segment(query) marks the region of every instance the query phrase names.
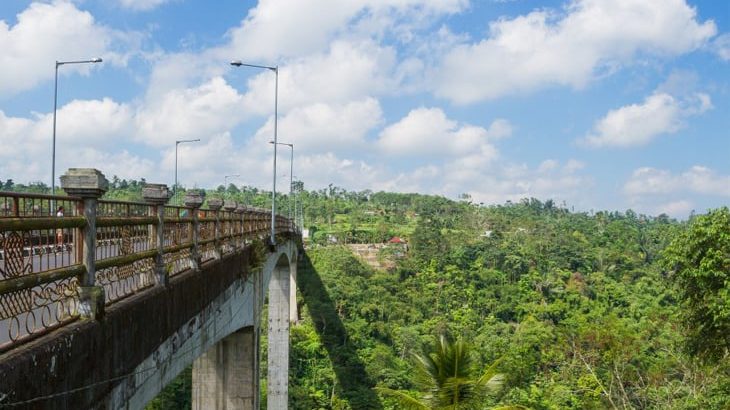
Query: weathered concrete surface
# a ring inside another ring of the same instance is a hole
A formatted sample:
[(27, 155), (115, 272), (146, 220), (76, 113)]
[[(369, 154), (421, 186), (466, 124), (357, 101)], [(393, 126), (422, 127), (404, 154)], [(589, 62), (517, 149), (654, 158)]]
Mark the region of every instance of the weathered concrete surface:
[(249, 326), (233, 333), (220, 341), (196, 360), (193, 367), (192, 382), (193, 386), (192, 395), (192, 410), (252, 410), (257, 403), (258, 395), (258, 380), (259, 376), (257, 348), (254, 326)]
[[(252, 299), (247, 299), (247, 309), (253, 312), (251, 317), (252, 323), (244, 323), (252, 329), (250, 336), (232, 339), (232, 335), (221, 341), (195, 361), (193, 369), (193, 409), (259, 409), (258, 394), (260, 315), (263, 306), (264, 292), (268, 286), (269, 292), (269, 317), (274, 319), (275, 327), (269, 321), (268, 408), (287, 409), (288, 397), (289, 327), (289, 296), (288, 286), (291, 277), (295, 275), (298, 250), (295, 243), (291, 242), (281, 243), (276, 249), (282, 253), (270, 255), (259, 274), (252, 275), (254, 285)], [(235, 316), (230, 320), (237, 321)], [(229, 325), (234, 328), (238, 325)]]
[(254, 264), (252, 252), (244, 251), (204, 265), (200, 271), (191, 271), (175, 276), (166, 287), (158, 286), (108, 307), (102, 321), (87, 320), (72, 324), (0, 356), (0, 405), (34, 399), (38, 400), (18, 408), (76, 409), (95, 408), (139, 408), (154, 396), (183, 369), (219, 340), (248, 324), (255, 324), (254, 309), (243, 308), (247, 293), (252, 301), (255, 291), (252, 283), (259, 281), (264, 287), (282, 253), (297, 249), (295, 245), (282, 246), (263, 263), (258, 279), (249, 269)]
[(108, 181), (100, 171), (92, 168), (69, 168), (65, 174), (60, 177), (61, 186), (68, 194), (74, 196), (100, 198), (108, 189)]
[(106, 399), (106, 408), (117, 409), (136, 409), (141, 408), (156, 395), (185, 368), (221, 339), (242, 327), (253, 324), (253, 311), (252, 306), (254, 290), (253, 288), (254, 278), (262, 276), (260, 270), (249, 273), (247, 277), (236, 280), (214, 300), (173, 334), (164, 341), (132, 371), (135, 376), (127, 378), (126, 382), (117, 384)]
[(297, 324), (299, 321), (299, 316), (297, 302), (297, 290), (296, 285), (297, 271), (298, 261), (294, 260), (295, 261), (291, 261), (290, 286), (290, 298), (289, 302), (290, 312), (289, 319), (292, 324)]
[[(286, 409), (288, 405), (288, 389), (290, 314), (290, 295), (291, 273), (290, 262), (288, 258), (281, 257), (273, 271), (269, 287), (268, 328), (268, 360), (267, 409), (272, 410)], [(296, 264), (296, 259), (291, 263)]]

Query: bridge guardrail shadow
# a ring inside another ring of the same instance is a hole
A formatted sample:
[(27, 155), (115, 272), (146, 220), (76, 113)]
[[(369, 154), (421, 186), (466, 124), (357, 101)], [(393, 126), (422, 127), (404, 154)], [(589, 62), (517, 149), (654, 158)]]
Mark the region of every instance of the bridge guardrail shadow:
[(297, 285), (307, 306), (316, 331), (326, 349), (331, 361), (343, 397), (347, 399), (353, 409), (383, 409), (382, 403), (373, 389), (375, 384), (366, 371), (365, 366), (358, 356), (354, 346), (348, 343), (349, 338), (346, 329), (339, 316), (332, 300), (319, 274), (312, 264), (308, 256), (304, 254), (297, 270)]

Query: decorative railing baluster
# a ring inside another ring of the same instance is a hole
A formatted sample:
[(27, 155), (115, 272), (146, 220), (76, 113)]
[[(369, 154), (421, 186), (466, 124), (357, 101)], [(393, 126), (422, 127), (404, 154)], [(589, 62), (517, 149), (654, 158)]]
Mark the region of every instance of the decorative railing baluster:
[(192, 190), (186, 192), (184, 199), (185, 206), (192, 208), (192, 247), (190, 261), (190, 265), (191, 269), (199, 269), (201, 262), (201, 251), (199, 242), (200, 240), (200, 228), (199, 211), (204, 200), (205, 192), (203, 191), (198, 191)]
[(236, 229), (235, 228), (236, 233), (235, 242), (238, 248), (244, 248), (245, 244), (244, 220), (245, 207), (241, 204), (238, 205), (234, 212), (237, 216), (237, 220), (235, 225)]
[(235, 239), (233, 236), (233, 232), (234, 222), (233, 218), (234, 216), (233, 212), (237, 207), (236, 201), (226, 200), (224, 203), (223, 208), (225, 212), (224, 215), (224, 225), (223, 234), (225, 238), (225, 243), (224, 252), (226, 253), (231, 252), (234, 248)]
[(164, 184), (146, 184), (143, 188), (143, 199), (148, 203), (153, 205), (152, 211), (157, 218), (157, 223), (152, 230), (154, 241), (156, 245), (157, 253), (155, 257), (155, 274), (156, 284), (163, 286), (167, 286), (169, 282), (169, 274), (165, 265), (163, 256), (164, 252), (164, 230), (165, 226), (164, 219), (164, 206), (170, 198), (168, 187)]
[(223, 200), (215, 198), (208, 201), (208, 206), (215, 214), (214, 236), (215, 240), (215, 249), (214, 253), (215, 255), (215, 259), (220, 259), (222, 255), (221, 232), (220, 210), (223, 205)]

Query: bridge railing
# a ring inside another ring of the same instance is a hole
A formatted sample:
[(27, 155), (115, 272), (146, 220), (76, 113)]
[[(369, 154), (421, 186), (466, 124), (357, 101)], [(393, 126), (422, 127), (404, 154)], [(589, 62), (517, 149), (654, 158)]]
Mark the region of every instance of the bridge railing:
[[(30, 336), (56, 327), (75, 319), (78, 283), (78, 276), (85, 272), (85, 267), (79, 264), (76, 250), (73, 245), (78, 243), (77, 230), (86, 225), (86, 220), (79, 214), (83, 203), (80, 198), (6, 192), (0, 192), (0, 351)], [(55, 217), (58, 207), (64, 207), (64, 218)]]
[[(271, 231), (271, 210), (246, 207), (231, 201), (209, 200), (207, 208), (202, 209), (202, 195), (192, 192), (185, 206), (165, 206), (168, 194), (165, 186), (161, 196), (140, 202), (101, 200), (96, 198), (0, 192), (0, 353), (82, 317), (101, 317), (104, 307), (155, 285), (165, 285), (170, 278), (210, 260), (218, 259), (244, 248), (256, 240), (267, 239)], [(276, 234), (297, 233), (298, 229), (290, 219), (276, 215)], [(64, 216), (59, 218), (53, 210), (64, 206)]]

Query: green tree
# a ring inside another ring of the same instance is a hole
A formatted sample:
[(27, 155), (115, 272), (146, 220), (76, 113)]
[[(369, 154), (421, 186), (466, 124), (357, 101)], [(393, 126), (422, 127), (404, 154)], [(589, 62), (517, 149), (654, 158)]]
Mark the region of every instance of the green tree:
[[(471, 345), (462, 339), (452, 341), (442, 334), (437, 339), (433, 349), (422, 354), (414, 354), (415, 368), (416, 373), (413, 382), (420, 393), (419, 397), (414, 397), (406, 391), (383, 388), (376, 389), (383, 394), (395, 398), (403, 408), (428, 410), (433, 409), (455, 410), (460, 409), (477, 409), (482, 407), (484, 397), (495, 392), (501, 387), (503, 376), (497, 372), (498, 361), (489, 366), (483, 374), (477, 376), (475, 363), (471, 350)], [(523, 406), (502, 406), (494, 409), (521, 409)]]
[(730, 211), (726, 206), (693, 219), (688, 228), (672, 241), (665, 252), (667, 266), (675, 273), (674, 277), (683, 306), (683, 317), (689, 333), (688, 340), (691, 351), (709, 359), (717, 360), (728, 355), (730, 351)]

